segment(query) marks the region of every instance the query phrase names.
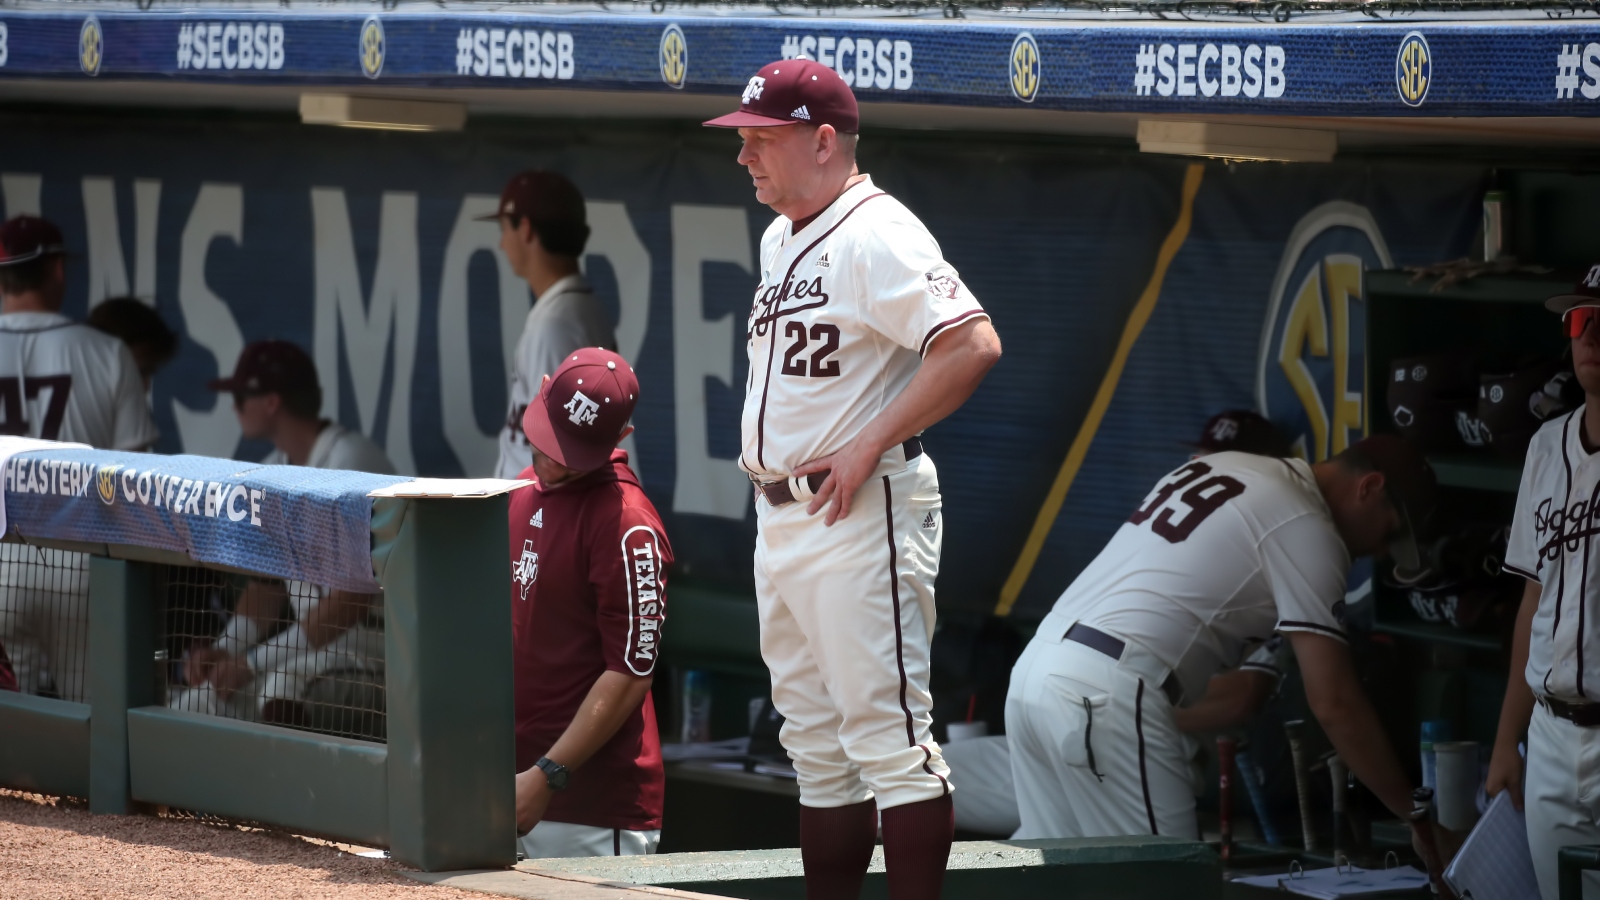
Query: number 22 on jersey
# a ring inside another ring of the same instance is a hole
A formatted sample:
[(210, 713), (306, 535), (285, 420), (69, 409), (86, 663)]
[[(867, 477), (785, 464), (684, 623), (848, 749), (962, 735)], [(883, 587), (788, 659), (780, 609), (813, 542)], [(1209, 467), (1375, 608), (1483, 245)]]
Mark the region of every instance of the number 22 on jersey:
[(1176, 544), (1186, 540), (1202, 522), (1229, 501), (1245, 492), (1245, 484), (1227, 475), (1208, 476), (1213, 467), (1201, 461), (1192, 461), (1172, 474), (1152, 492), (1141, 507), (1134, 511), (1128, 521), (1137, 526), (1151, 520), (1151, 530), (1169, 542)]

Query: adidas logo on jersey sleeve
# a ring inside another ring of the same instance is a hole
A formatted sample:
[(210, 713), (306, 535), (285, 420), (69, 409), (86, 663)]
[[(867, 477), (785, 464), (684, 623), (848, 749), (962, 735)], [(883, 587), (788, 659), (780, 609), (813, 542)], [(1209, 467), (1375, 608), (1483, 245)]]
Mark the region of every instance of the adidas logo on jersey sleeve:
[(811, 117), (806, 106), (802, 105), (791, 113), (791, 117), (794, 118), (809, 121)]
[(538, 528), (543, 528), (542, 511), (542, 506), (529, 521), (529, 525)]

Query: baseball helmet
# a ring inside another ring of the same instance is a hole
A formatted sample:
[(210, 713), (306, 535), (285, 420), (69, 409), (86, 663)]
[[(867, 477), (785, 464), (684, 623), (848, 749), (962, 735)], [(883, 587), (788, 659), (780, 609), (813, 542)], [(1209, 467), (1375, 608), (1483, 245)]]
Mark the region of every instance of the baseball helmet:
[(1477, 369), (1470, 357), (1457, 354), (1436, 354), (1395, 359), (1390, 363), (1387, 384), (1387, 402), (1392, 422), (1400, 435), (1429, 452), (1450, 452), (1487, 444), (1476, 416)]
[(1570, 367), (1564, 360), (1553, 360), (1522, 367), (1505, 374), (1486, 374), (1481, 377), (1477, 410), (1477, 416), (1489, 437), (1488, 443), (1497, 454), (1514, 459), (1521, 459), (1533, 434), (1549, 419), (1569, 411), (1583, 402), (1583, 392)]
[(1424, 550), (1425, 568), (1418, 579), (1408, 580), (1389, 575), (1384, 578), (1384, 583), (1404, 596), (1411, 609), (1422, 621), (1468, 629), (1497, 623), (1509, 604), (1514, 603), (1519, 591), (1518, 579), (1501, 574), (1508, 532), (1508, 526), (1474, 522), (1466, 524), (1433, 540)]

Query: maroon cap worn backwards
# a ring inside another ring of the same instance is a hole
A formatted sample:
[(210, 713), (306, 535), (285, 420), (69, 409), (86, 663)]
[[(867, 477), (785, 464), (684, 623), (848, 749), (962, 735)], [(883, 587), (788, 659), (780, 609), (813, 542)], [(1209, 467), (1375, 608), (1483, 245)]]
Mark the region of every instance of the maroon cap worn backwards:
[(211, 391), (255, 394), (271, 392), (284, 393), (317, 389), (319, 384), (316, 368), (310, 356), (296, 344), (282, 340), (262, 340), (247, 345), (241, 353), (232, 377), (211, 380), (207, 385)]
[(19, 215), (0, 224), (0, 266), (16, 265), (46, 256), (65, 254), (64, 238), (58, 228), (47, 220), (35, 216)]
[(833, 68), (809, 59), (792, 59), (767, 64), (752, 78), (743, 92), (740, 110), (702, 123), (707, 126), (728, 128), (781, 126), (802, 123), (814, 125), (829, 124), (842, 133), (859, 133), (859, 114), (856, 100), (850, 88)]
[(533, 447), (562, 466), (584, 472), (599, 468), (608, 461), (633, 413), (639, 389), (635, 372), (619, 354), (600, 348), (583, 348), (570, 355), (544, 385), (538, 398), (526, 408), (523, 419), (523, 430)]

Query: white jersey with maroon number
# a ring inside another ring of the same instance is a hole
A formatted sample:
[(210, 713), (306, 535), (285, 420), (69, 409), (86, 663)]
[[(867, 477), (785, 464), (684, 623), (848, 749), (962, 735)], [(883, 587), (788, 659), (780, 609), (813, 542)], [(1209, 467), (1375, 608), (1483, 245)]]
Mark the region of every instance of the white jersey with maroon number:
[(0, 315), (0, 433), (88, 444), (98, 449), (143, 450), (155, 442), (159, 433), (152, 420), (138, 369), (129, 349), (118, 339), (56, 313), (22, 312)]
[(1237, 666), (1275, 632), (1309, 631), (1343, 639), (1342, 613), (1350, 557), (1306, 462), (1222, 451), (1188, 463), (1161, 480), (1101, 552), (1067, 589), (1038, 630), (1058, 637), (1077, 621), (1138, 644), (1179, 675), (1186, 698), (1201, 697), (1212, 674)]
[(1532, 439), (1525, 461), (1503, 568), (1541, 584), (1540, 601), (1532, 621), (1526, 679), (1535, 694), (1577, 703), (1600, 701), (1600, 674), (1585, 668), (1600, 660), (1600, 547), (1594, 540), (1600, 520), (1600, 453), (1588, 453), (1581, 438), (1584, 406), (1570, 414), (1545, 424)]
[(836, 451), (854, 437), (908, 385), (931, 343), (943, 330), (986, 313), (944, 257), (930, 232), (903, 204), (876, 188), (868, 177), (849, 189), (798, 233), (791, 233), (791, 220), (779, 216), (767, 230), (761, 244), (762, 283), (752, 303), (747, 332), (749, 374), (742, 423), (741, 467), (766, 481), (787, 476), (799, 465)]

